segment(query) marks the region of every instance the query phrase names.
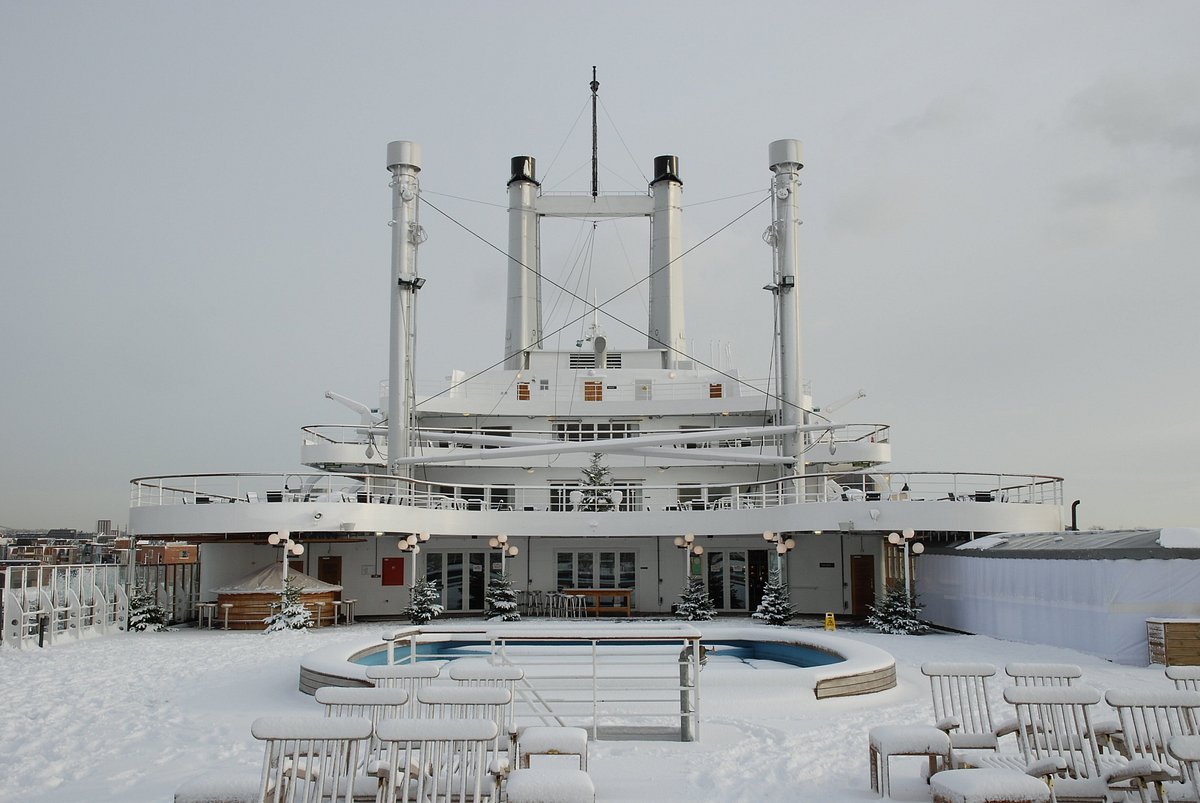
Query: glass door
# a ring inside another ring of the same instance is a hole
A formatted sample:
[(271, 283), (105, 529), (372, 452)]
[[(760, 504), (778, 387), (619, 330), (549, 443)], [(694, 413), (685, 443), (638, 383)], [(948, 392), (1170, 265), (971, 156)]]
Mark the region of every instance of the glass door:
[[(430, 552), (426, 554), (425, 563), (426, 579), (438, 582), (442, 597), (441, 601), (446, 611), (462, 612), (471, 611), (482, 611), (485, 607), (484, 596), (488, 580), (487, 563), (488, 552)], [(492, 572), (499, 572), (498, 559)]]
[(767, 550), (762, 549), (740, 550), (723, 550), (717, 549), (704, 552), (706, 578), (709, 596), (715, 608), (724, 611), (750, 611), (756, 609), (767, 579)]
[[(635, 588), (636, 578), (636, 553), (632, 551), (561, 551), (556, 553), (556, 590), (571, 588)], [(635, 605), (631, 598), (631, 606)]]

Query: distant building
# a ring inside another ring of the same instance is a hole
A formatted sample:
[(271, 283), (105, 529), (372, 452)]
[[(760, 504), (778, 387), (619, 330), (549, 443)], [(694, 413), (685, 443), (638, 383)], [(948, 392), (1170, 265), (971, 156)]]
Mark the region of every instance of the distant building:
[(95, 533), (98, 535), (106, 535), (115, 534), (115, 530), (113, 529), (111, 520), (106, 520), (102, 519), (97, 521), (96, 524)]

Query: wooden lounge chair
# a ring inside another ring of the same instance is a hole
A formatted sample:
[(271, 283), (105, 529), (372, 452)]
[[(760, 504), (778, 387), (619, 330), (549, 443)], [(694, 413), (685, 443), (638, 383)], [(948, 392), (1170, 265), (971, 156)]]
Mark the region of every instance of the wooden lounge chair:
[(1090, 687), (1080, 685), (1063, 687), (1012, 686), (1005, 689), (1004, 698), (1016, 708), (1017, 736), (1022, 751), (1019, 756), (998, 753), (976, 755), (977, 767), (1017, 769), (1045, 779), (1051, 786), (1053, 799), (1057, 801), (1093, 801), (1103, 803), (1113, 798), (1115, 793), (1145, 789), (1153, 775), (1162, 771), (1155, 762), (1131, 761), (1121, 756), (1103, 753), (1093, 728), (1092, 708), (1100, 699), (1100, 692)]
[(1200, 736), (1200, 692), (1174, 689), (1110, 689), (1104, 698), (1117, 714), (1120, 730), (1112, 736), (1113, 743), (1128, 760), (1160, 765), (1161, 772), (1138, 778), (1140, 798), (1149, 801), (1147, 784), (1153, 785), (1159, 801), (1189, 796), (1193, 782), (1185, 762), (1181, 762), (1167, 750), (1167, 745), (1175, 736)]
[(1177, 689), (1195, 691), (1200, 691), (1200, 666), (1167, 666), (1165, 670), (1166, 677), (1172, 680)]
[(419, 663), (376, 666), (367, 666), (366, 675), (378, 688), (403, 689), (409, 694), (409, 701), (400, 714), (401, 717), (417, 716), (416, 696), (419, 690), (427, 686), (439, 676), (444, 662), (438, 661), (424, 661)]
[(1082, 671), (1079, 666), (1072, 664), (1014, 662), (1005, 665), (1005, 673), (1011, 678), (1014, 685), (1021, 686), (1071, 686), (1082, 676)]
[(489, 765), (490, 746), (496, 742), (499, 731), (492, 719), (461, 719), (406, 718), (385, 720), (378, 725), (376, 732), (386, 751), (387, 759), (382, 773), (384, 777), (379, 796), (380, 803), (476, 803), (499, 800), (499, 778)]
[(988, 692), (988, 679), (996, 675), (996, 668), (992, 664), (976, 663), (929, 662), (922, 665), (921, 672), (929, 678), (934, 715), (934, 726), (950, 735), (951, 763), (956, 767), (960, 765), (958, 754), (964, 764), (971, 764), (961, 751), (995, 751), (999, 749), (999, 736), (1012, 732), (1012, 722), (1005, 722), (999, 726), (994, 722)]
[(1181, 766), (1191, 785), (1192, 800), (1200, 800), (1200, 736), (1176, 736), (1169, 741), (1167, 747), (1170, 754)]

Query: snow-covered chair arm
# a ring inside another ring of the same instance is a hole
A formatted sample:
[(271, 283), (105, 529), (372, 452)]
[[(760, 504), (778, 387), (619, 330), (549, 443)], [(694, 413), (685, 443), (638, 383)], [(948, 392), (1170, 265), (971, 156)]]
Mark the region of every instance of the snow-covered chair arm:
[(1025, 774), (1045, 779), (1050, 776), (1057, 775), (1067, 770), (1067, 761), (1061, 756), (1053, 756), (1037, 760), (1029, 764), (1025, 770)]
[(1007, 718), (997, 723), (994, 728), (994, 735), (998, 738), (1011, 734), (1015, 735), (1020, 730), (1020, 725), (1017, 719), (1013, 718)]
[(1177, 778), (1174, 772), (1153, 760), (1145, 758), (1134, 759), (1104, 773), (1104, 780), (1110, 785), (1117, 784), (1135, 779), (1139, 779), (1144, 783), (1173, 780)]
[(1123, 734), (1119, 720), (1104, 720), (1095, 723), (1093, 728), (1099, 744), (1102, 748), (1117, 752), (1122, 752)]
[(961, 722), (959, 718), (954, 716), (947, 716), (937, 721), (934, 726), (938, 729), (948, 733), (953, 730), (957, 729), (961, 727)]

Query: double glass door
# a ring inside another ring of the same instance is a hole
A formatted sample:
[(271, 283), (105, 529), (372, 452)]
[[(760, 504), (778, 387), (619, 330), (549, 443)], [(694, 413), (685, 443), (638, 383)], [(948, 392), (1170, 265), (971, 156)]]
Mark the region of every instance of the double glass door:
[[(634, 589), (636, 580), (636, 553), (632, 551), (589, 551), (556, 551), (556, 590), (571, 588), (621, 588)], [(631, 606), (636, 603), (631, 599)]]
[(715, 608), (725, 611), (752, 611), (756, 609), (762, 597), (763, 590), (768, 580), (768, 550), (762, 549), (720, 550), (707, 550), (703, 556), (705, 560), (705, 574), (709, 596)]
[(445, 611), (483, 611), (485, 605), (485, 593), (490, 576), (500, 574), (500, 560), (498, 554), (482, 551), (461, 552), (428, 552), (425, 558), (426, 579), (438, 582)]

